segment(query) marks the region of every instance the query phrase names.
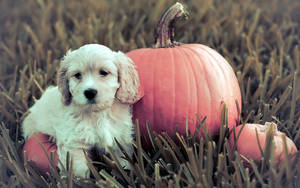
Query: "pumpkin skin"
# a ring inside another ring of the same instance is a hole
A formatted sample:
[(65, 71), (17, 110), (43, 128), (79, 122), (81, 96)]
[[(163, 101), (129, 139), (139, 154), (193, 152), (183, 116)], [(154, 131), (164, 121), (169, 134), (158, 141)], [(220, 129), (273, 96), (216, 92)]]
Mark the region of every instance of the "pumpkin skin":
[(138, 49), (132, 51), (126, 54), (135, 62), (140, 79), (140, 83), (144, 90), (144, 97), (133, 106), (133, 117), (138, 120), (141, 127), (141, 135), (147, 135), (147, 130), (145, 124), (148, 120), (153, 131), (160, 133), (165, 130), (169, 135), (173, 135), (176, 125), (179, 133), (185, 136), (185, 123), (187, 117), (188, 119), (189, 130), (193, 133), (197, 126), (198, 122), (195, 114), (198, 114), (201, 119), (206, 116), (206, 127), (213, 135), (217, 135), (219, 131), (222, 103), (224, 102), (228, 109), (228, 127), (231, 128), (237, 124), (239, 120), (239, 113), (236, 104), (237, 101), (241, 110), (241, 95), (239, 85), (233, 69), (225, 59), (218, 53), (214, 50), (204, 45), (198, 44), (186, 44), (167, 48), (158, 48), (154, 49), (150, 48)]
[(38, 137), (47, 152), (47, 154), (50, 158), (52, 152), (56, 153), (55, 154), (54, 163), (55, 167), (57, 167), (58, 161), (57, 148), (56, 144), (49, 141), (49, 136), (42, 133), (36, 133), (36, 134), (30, 137), (26, 142), (23, 148), (23, 152), (26, 151), (25, 153), (27, 161), (29, 161), (33, 162), (38, 166), (41, 171), (51, 173), (50, 169), (51, 165), (42, 147), (39, 143), (36, 137)]
[[(258, 145), (258, 139), (260, 144), (263, 152), (265, 148), (265, 142), (268, 130), (270, 126), (275, 126), (274, 130), (275, 130), (274, 136), (273, 140), (275, 148), (274, 155), (276, 160), (280, 162), (284, 160), (284, 148), (282, 136), (286, 137), (287, 148), (288, 150), (288, 154), (292, 155), (298, 151), (293, 141), (289, 138), (285, 136), (285, 134), (277, 130), (276, 124), (267, 122), (266, 121), (265, 125), (257, 124), (245, 124), (243, 129), (241, 131), (242, 125), (236, 127), (235, 132), (236, 136), (241, 132), (237, 142), (236, 148), (239, 154), (249, 159), (253, 159), (255, 162), (259, 162), (261, 158), (261, 152)], [(233, 150), (234, 144), (234, 134), (231, 134), (229, 138), (229, 145)], [(256, 133), (255, 129), (257, 129), (258, 137), (257, 141)], [(244, 162), (246, 165), (247, 163), (245, 160)]]

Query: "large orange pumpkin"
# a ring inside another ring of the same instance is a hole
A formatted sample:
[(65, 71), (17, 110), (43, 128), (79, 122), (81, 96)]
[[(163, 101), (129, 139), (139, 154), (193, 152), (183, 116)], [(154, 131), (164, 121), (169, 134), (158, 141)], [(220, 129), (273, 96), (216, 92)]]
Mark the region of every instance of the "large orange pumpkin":
[(147, 135), (146, 122), (149, 121), (152, 130), (159, 133), (165, 131), (171, 135), (174, 133), (175, 127), (180, 134), (185, 135), (186, 130), (185, 126), (186, 118), (188, 118), (189, 130), (193, 133), (197, 126), (198, 122), (196, 117), (196, 113), (202, 118), (206, 117), (206, 126), (214, 135), (218, 134), (222, 107), (222, 103), (225, 102), (228, 109), (228, 125), (230, 129), (237, 124), (239, 120), (239, 115), (236, 103), (237, 101), (241, 110), (241, 95), (239, 85), (237, 79), (233, 70), (229, 63), (216, 51), (204, 45), (198, 44), (180, 44), (174, 41), (174, 24), (177, 19), (185, 14), (183, 7), (179, 2), (169, 8), (162, 17), (158, 25), (156, 37), (156, 43), (153, 48), (146, 48), (138, 49), (128, 52), (127, 55), (135, 62), (140, 78), (140, 83), (144, 89), (144, 97), (133, 106), (133, 111), (134, 119), (138, 119), (141, 129), (142, 136)]

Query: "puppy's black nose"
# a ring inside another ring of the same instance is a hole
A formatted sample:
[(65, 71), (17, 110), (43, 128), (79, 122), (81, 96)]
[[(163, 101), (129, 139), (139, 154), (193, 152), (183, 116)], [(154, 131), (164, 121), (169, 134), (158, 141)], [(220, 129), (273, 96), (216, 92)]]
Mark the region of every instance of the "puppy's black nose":
[(84, 93), (85, 97), (89, 100), (93, 100), (97, 94), (97, 90), (93, 89), (88, 89), (84, 91)]

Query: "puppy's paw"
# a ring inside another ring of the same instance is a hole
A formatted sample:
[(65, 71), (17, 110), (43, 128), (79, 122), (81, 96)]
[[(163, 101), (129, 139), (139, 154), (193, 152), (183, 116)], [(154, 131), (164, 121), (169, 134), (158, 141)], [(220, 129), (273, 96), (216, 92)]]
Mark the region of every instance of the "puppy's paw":
[(74, 164), (73, 171), (74, 175), (78, 177), (85, 178), (89, 178), (90, 176), (90, 171), (87, 165), (88, 164), (82, 164), (84, 163), (78, 164), (78, 162), (75, 166)]

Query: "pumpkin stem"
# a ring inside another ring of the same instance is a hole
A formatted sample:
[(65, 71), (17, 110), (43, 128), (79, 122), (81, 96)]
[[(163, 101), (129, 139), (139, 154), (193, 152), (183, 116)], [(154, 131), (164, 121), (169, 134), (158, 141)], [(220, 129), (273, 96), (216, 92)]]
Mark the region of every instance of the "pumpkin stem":
[(278, 130), (277, 124), (276, 124), (273, 122), (266, 122), (265, 125), (265, 130), (268, 131), (270, 130), (275, 132), (275, 134)]
[(181, 3), (178, 2), (172, 6), (168, 9), (166, 11), (161, 18), (156, 29), (155, 39), (155, 43), (154, 48), (164, 48), (173, 47), (181, 44), (174, 41), (175, 31), (175, 24), (178, 19), (182, 17), (186, 18), (188, 14)]

